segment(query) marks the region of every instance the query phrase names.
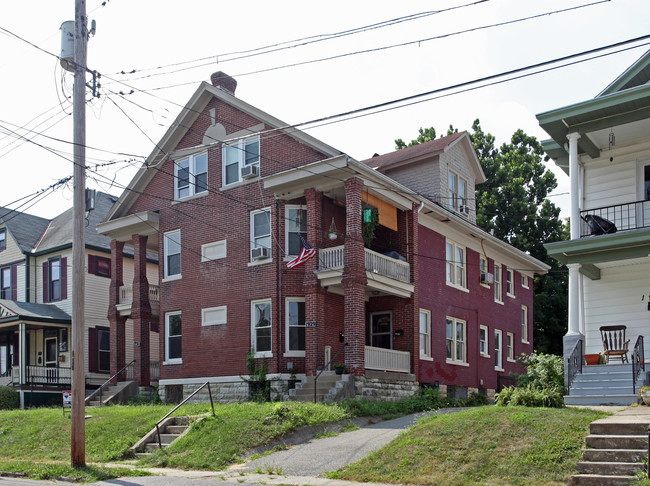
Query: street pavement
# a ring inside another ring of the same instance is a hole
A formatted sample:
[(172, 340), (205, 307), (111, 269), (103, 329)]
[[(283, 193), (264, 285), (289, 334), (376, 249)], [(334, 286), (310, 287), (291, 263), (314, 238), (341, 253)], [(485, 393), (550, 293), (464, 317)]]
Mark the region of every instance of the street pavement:
[[(320, 476), (325, 472), (334, 471), (346, 465), (357, 461), (392, 441), (402, 432), (414, 424), (423, 417), (436, 414), (444, 414), (462, 410), (461, 408), (449, 408), (431, 412), (409, 415), (391, 420), (379, 422), (353, 431), (341, 433), (335, 436), (309, 440), (305, 442), (242, 464), (237, 464), (224, 471), (189, 471), (160, 468), (147, 469), (155, 476), (135, 477), (126, 477), (93, 483), (93, 486), (117, 485), (122, 486), (205, 486), (212, 483), (250, 486), (267, 485), (356, 486), (360, 483), (325, 478)], [(0, 478), (0, 486), (30, 486), (39, 485), (78, 486), (77, 484), (61, 481), (38, 481), (15, 478)], [(365, 485), (388, 486), (383, 483), (365, 483)]]

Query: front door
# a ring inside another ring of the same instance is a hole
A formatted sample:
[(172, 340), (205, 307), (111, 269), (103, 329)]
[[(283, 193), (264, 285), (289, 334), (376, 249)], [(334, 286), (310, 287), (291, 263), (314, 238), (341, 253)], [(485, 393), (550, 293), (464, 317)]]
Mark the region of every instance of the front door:
[(375, 312), (370, 314), (370, 346), (387, 349), (392, 349), (392, 311), (384, 311), (382, 312)]
[(58, 377), (56, 368), (58, 364), (58, 341), (57, 337), (46, 337), (45, 340), (45, 364), (46, 368), (54, 368), (45, 370), (46, 374), (47, 382), (51, 383), (56, 382)]

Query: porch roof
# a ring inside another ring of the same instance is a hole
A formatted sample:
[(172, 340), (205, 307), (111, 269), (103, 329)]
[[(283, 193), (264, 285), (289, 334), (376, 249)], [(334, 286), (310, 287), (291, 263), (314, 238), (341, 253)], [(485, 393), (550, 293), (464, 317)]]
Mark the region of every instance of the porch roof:
[(44, 323), (46, 322), (60, 324), (71, 324), (71, 318), (69, 314), (52, 304), (45, 304), (26, 302), (20, 302), (4, 299), (0, 299), (0, 325), (6, 323), (12, 323), (16, 321), (27, 321)]

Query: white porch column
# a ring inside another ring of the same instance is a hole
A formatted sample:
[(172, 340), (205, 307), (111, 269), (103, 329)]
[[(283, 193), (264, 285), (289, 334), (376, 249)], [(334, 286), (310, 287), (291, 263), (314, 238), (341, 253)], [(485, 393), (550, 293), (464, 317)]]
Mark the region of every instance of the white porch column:
[(580, 276), (579, 271), (582, 265), (578, 264), (567, 264), (569, 272), (569, 288), (568, 317), (568, 335), (575, 334), (580, 334)]
[(19, 322), (19, 340), (18, 344), (19, 348), (18, 350), (19, 356), (19, 384), (26, 384), (27, 370), (26, 366), (28, 362), (26, 354), (27, 346), (26, 330), (26, 326), (24, 322)]
[(579, 203), (580, 199), (580, 175), (578, 155), (578, 141), (580, 134), (576, 132), (567, 135), (569, 142), (569, 165), (570, 187), (571, 196), (570, 219), (570, 236), (571, 240), (580, 239), (580, 207)]

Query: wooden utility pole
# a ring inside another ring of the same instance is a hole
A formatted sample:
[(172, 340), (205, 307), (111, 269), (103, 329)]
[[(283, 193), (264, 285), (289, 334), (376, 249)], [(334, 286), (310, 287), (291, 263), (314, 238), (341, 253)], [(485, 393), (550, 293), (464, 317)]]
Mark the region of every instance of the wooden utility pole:
[(85, 360), (84, 356), (85, 304), (85, 283), (84, 260), (85, 236), (85, 124), (86, 70), (88, 33), (85, 0), (75, 0), (74, 81), (73, 93), (74, 155), (74, 165), (73, 178), (74, 184), (73, 199), (72, 312), (73, 369), (72, 382), (71, 431), (71, 463), (74, 468), (86, 466), (85, 449)]

